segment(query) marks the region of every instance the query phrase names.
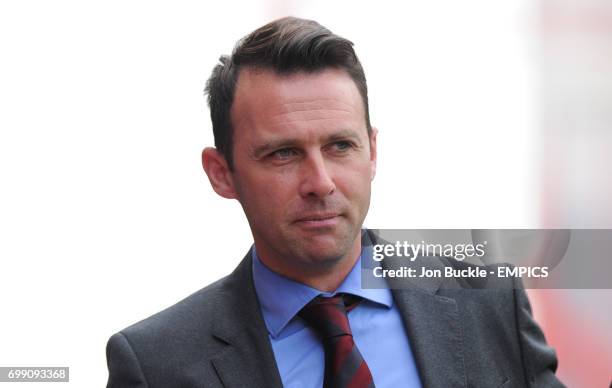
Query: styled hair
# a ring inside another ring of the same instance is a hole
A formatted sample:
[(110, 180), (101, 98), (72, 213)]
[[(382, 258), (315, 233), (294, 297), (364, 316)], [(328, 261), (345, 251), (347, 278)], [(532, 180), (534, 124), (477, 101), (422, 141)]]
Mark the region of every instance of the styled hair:
[(230, 169), (233, 170), (233, 129), (230, 117), (230, 112), (240, 70), (248, 67), (272, 70), (278, 74), (290, 74), (303, 71), (312, 73), (329, 68), (345, 70), (355, 83), (363, 101), (367, 131), (371, 134), (366, 81), (365, 74), (353, 48), (353, 43), (335, 34), (315, 21), (290, 17), (286, 17), (271, 22), (259, 28), (237, 42), (231, 56), (222, 55), (207, 82), (205, 92), (208, 96), (215, 146), (224, 156)]

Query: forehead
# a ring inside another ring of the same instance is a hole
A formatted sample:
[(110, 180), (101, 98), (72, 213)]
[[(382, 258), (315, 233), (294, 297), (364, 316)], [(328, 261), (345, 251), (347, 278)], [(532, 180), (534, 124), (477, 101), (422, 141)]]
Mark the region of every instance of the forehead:
[(286, 75), (267, 70), (248, 68), (240, 70), (231, 112), (231, 117), (235, 132), (235, 137), (247, 136), (250, 131), (278, 131), (290, 129), (296, 131), (315, 128), (351, 127), (345, 129), (365, 127), (365, 115), (362, 99), (354, 82), (344, 70), (336, 69), (327, 69), (313, 73), (299, 72)]

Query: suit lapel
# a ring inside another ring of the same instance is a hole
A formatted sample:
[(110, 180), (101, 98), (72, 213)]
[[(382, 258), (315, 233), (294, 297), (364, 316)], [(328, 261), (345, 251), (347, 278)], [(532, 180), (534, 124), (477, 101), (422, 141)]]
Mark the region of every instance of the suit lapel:
[(224, 296), (218, 309), (218, 313), (214, 321), (213, 336), (226, 344), (225, 348), (211, 359), (214, 368), (224, 387), (229, 388), (235, 387), (274, 388), (282, 388), (282, 384), (268, 336), (267, 330), (260, 311), (259, 304), (253, 285), (251, 252), (249, 251), (241, 263), (231, 275), (224, 279)]
[[(454, 299), (441, 296), (436, 294), (443, 284), (444, 278), (431, 277), (410, 279), (396, 278), (387, 279), (394, 298), (402, 317), (423, 386), (429, 388), (467, 387), (463, 350), (462, 328), (457, 305)], [(436, 257), (422, 257), (413, 262), (397, 257), (388, 257), (383, 260), (382, 264), (385, 269), (397, 269), (403, 267), (413, 268), (420, 274), (422, 263), (426, 263), (428, 269), (438, 269), (443, 270), (444, 264)], [(362, 244), (366, 245), (374, 243), (382, 244), (388, 243), (369, 230), (362, 240)], [(451, 287), (458, 287), (454, 283)]]
[[(228, 388), (239, 387), (252, 387), (257, 388), (282, 387), (274, 359), (268, 356), (264, 348), (267, 344), (263, 344), (256, 338), (247, 338), (237, 339), (233, 344), (229, 344), (225, 350), (211, 359), (214, 368), (224, 387)], [(260, 337), (263, 339), (267, 341), (267, 337)]]
[(462, 332), (456, 303), (453, 299), (445, 298), (414, 289), (393, 290), (394, 298), (401, 313), (417, 365), (423, 386), (428, 388), (457, 387), (467, 387), (463, 354)]

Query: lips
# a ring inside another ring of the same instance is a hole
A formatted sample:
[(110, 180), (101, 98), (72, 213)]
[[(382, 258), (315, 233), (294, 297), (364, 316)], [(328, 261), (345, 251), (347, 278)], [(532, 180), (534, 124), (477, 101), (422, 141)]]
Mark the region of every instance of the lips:
[(296, 221), (297, 222), (312, 222), (329, 220), (339, 216), (339, 213), (331, 212), (327, 212), (325, 213), (312, 213), (305, 215), (300, 216)]
[(319, 212), (315, 213), (310, 213), (298, 216), (294, 223), (299, 227), (304, 230), (320, 232), (324, 232), (326, 233), (330, 231), (338, 226), (339, 222), (340, 213), (332, 212)]

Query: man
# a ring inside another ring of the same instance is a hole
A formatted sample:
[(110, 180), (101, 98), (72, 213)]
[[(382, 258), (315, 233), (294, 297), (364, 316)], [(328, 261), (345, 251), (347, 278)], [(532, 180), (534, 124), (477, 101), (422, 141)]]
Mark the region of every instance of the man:
[[(376, 129), (370, 125), (365, 75), (350, 43), (315, 22), (286, 17), (259, 28), (239, 42), (231, 57), (222, 57), (207, 85), (216, 148), (206, 148), (202, 155), (204, 169), (214, 190), (223, 197), (240, 201), (253, 234), (254, 245), (233, 273), (173, 306), (112, 336), (108, 344), (109, 387), (488, 387), (560, 386), (554, 375), (557, 360), (531, 316), (525, 294), (520, 290), (459, 290), (435, 279), (400, 290), (360, 288), (361, 260), (368, 260), (368, 247), (379, 238), (361, 228), (370, 203), (370, 186), (376, 170)], [(447, 265), (442, 261), (432, 261), (431, 266)]]

